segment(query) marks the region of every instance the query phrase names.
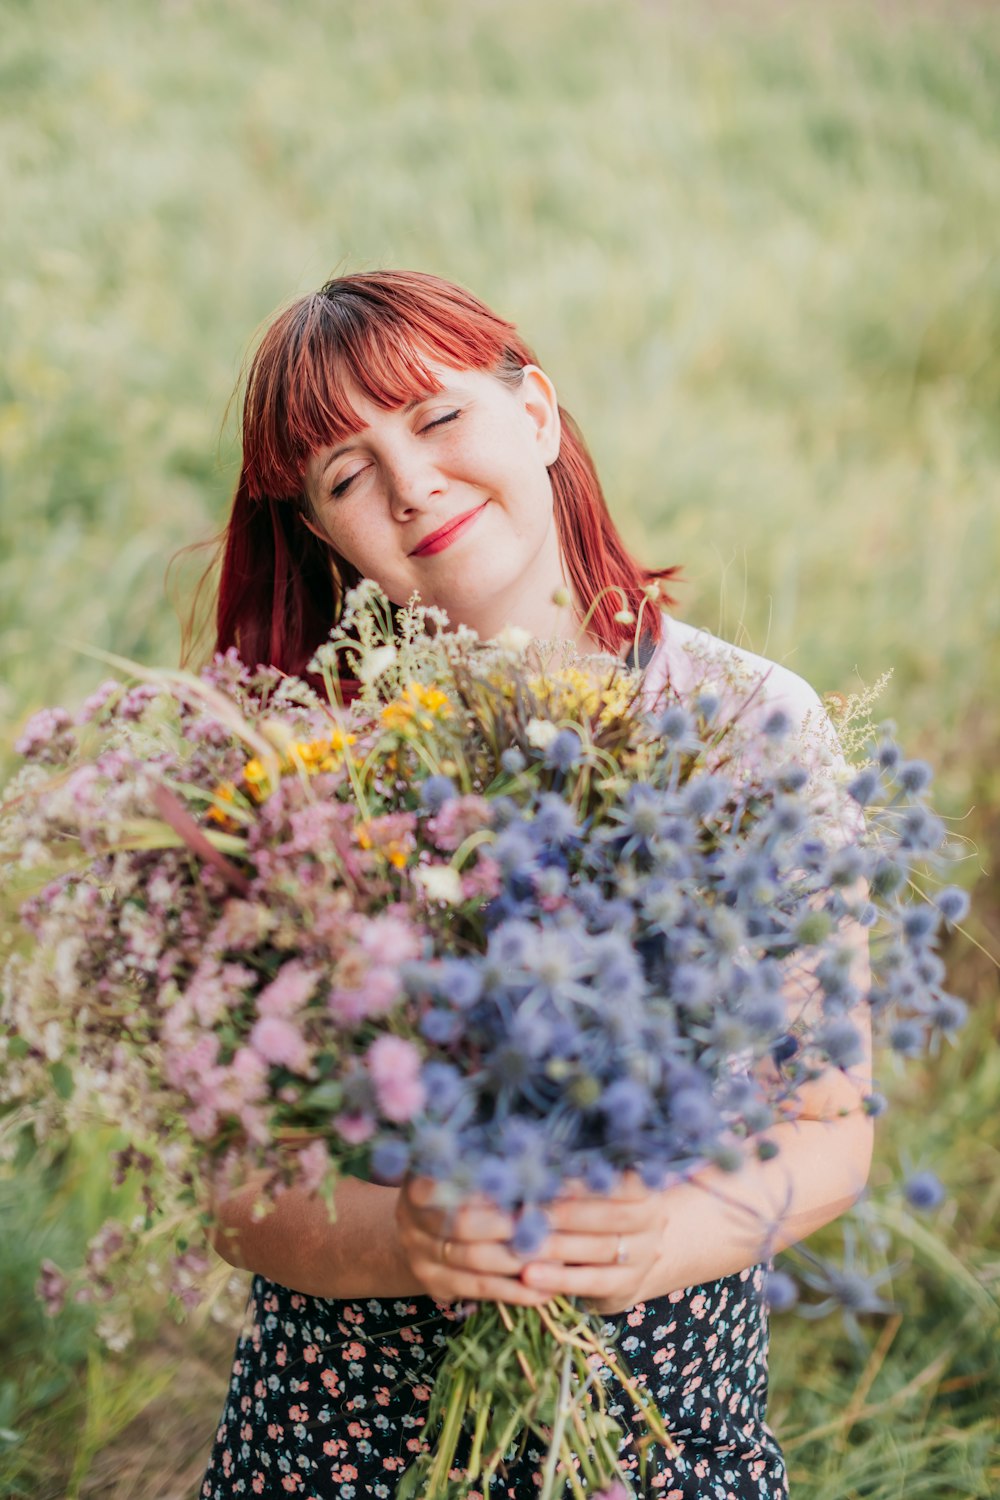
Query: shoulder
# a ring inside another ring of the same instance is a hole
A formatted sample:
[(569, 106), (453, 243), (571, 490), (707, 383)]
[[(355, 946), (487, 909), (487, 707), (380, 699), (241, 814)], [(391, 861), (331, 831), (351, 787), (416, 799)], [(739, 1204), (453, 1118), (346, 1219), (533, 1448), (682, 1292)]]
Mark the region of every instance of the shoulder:
[(703, 690), (713, 685), (718, 693), (752, 694), (769, 712), (780, 706), (797, 725), (812, 715), (826, 717), (819, 695), (805, 679), (787, 667), (715, 636), (709, 632), (665, 615), (662, 620), (662, 635), (657, 654), (663, 657), (661, 672), (663, 679), (674, 683), (680, 691)]
[(843, 756), (836, 732), (814, 686), (788, 667), (665, 614), (661, 618), (661, 636), (646, 679), (654, 694), (671, 688), (683, 697), (706, 691), (720, 700), (729, 717), (738, 715), (752, 739), (776, 710), (787, 716), (798, 752), (815, 770), (843, 765)]

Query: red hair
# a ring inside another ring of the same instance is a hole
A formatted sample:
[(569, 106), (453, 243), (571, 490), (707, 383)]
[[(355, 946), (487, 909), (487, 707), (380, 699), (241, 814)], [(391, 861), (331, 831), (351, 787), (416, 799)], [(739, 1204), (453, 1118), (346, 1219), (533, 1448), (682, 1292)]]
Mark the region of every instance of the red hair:
[[(539, 363), (513, 326), (464, 289), (430, 274), (408, 271), (383, 271), (341, 276), (280, 312), (263, 335), (247, 374), (242, 421), (243, 463), (223, 546), (216, 616), (217, 650), (235, 647), (248, 666), (267, 663), (299, 676), (339, 617), (345, 593), (360, 580), (356, 570), (308, 528), (303, 476), (311, 454), (356, 432), (363, 426), (350, 400), (355, 391), (386, 411), (441, 388), (425, 361), (491, 373), (515, 384), (524, 365)], [(643, 569), (626, 550), (610, 517), (592, 459), (573, 419), (561, 408), (561, 454), (550, 468), (556, 528), (569, 579), (585, 608), (599, 595), (588, 629), (614, 653), (632, 639), (634, 628), (613, 619), (625, 605), (637, 617), (645, 588), (676, 573), (677, 568)], [(646, 607), (643, 632), (659, 637), (659, 610)]]

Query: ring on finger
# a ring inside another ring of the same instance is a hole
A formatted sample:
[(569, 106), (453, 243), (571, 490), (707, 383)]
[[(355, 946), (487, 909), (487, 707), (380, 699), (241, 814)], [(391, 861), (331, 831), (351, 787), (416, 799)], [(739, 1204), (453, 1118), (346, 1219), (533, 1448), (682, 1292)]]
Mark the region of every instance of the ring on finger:
[(623, 1236), (619, 1235), (614, 1260), (615, 1266), (622, 1266), (628, 1263), (628, 1252)]
[(452, 1247), (452, 1242), (449, 1238), (442, 1241), (441, 1256), (442, 1263), (446, 1265), (449, 1264), (449, 1258)]

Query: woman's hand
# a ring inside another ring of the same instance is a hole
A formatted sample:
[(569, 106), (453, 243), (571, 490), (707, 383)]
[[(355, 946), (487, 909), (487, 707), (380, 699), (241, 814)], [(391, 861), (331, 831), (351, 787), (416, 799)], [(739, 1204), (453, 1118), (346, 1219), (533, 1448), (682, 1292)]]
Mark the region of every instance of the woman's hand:
[(432, 1203), (435, 1185), (430, 1178), (407, 1178), (398, 1192), (396, 1207), (396, 1224), (401, 1247), (413, 1275), (428, 1294), (438, 1302), (492, 1301), (539, 1307), (549, 1300), (551, 1292), (529, 1288), (520, 1278), (526, 1262), (508, 1248), (514, 1227), (512, 1216), (501, 1212), (484, 1198), (469, 1199), (452, 1217)]
[(667, 1223), (669, 1192), (646, 1189), (637, 1174), (630, 1171), (610, 1194), (593, 1194), (581, 1185), (568, 1187), (546, 1210), (552, 1230), (538, 1252), (524, 1266), (520, 1277), (525, 1285), (541, 1291), (548, 1297), (560, 1294), (582, 1298), (598, 1314), (609, 1315), (623, 1311), (648, 1296), (649, 1277), (660, 1256)]
[(607, 1315), (627, 1309), (643, 1298), (660, 1251), (666, 1220), (667, 1193), (647, 1190), (636, 1173), (626, 1173), (617, 1189), (606, 1195), (590, 1193), (581, 1185), (571, 1185), (545, 1210), (552, 1229), (537, 1253), (528, 1259), (517, 1256), (508, 1246), (514, 1227), (513, 1219), (483, 1199), (469, 1200), (450, 1221), (444, 1211), (432, 1206), (434, 1184), (427, 1178), (408, 1179), (398, 1194), (396, 1217), (401, 1244), (414, 1276), (437, 1301), (492, 1300), (537, 1307), (558, 1294), (584, 1298), (598, 1314)]

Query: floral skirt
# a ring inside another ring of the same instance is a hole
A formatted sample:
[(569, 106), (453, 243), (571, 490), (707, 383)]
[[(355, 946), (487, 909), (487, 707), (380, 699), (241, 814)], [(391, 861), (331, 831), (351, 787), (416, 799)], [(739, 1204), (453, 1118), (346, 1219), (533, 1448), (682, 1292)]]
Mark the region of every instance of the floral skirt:
[[(247, 1327), (238, 1341), (231, 1381), (211, 1458), (199, 1494), (202, 1500), (227, 1500), (234, 1496), (302, 1496), (309, 1500), (352, 1500), (393, 1497), (399, 1475), (426, 1443), (421, 1433), (435, 1371), (456, 1322), (452, 1310), (426, 1298), (358, 1302), (310, 1297), (257, 1277), (252, 1286)], [(765, 1421), (768, 1330), (761, 1298), (763, 1267), (756, 1268), (636, 1306), (607, 1325), (638, 1381), (656, 1398), (679, 1452), (673, 1457), (650, 1445), (643, 1494), (666, 1500), (783, 1500), (788, 1491), (782, 1454)], [(530, 1444), (494, 1478), (489, 1496), (525, 1500), (537, 1494), (542, 1456)], [(603, 1372), (611, 1413), (623, 1423), (622, 1464), (639, 1476), (635, 1439), (643, 1434), (628, 1427), (629, 1402), (608, 1369)]]

